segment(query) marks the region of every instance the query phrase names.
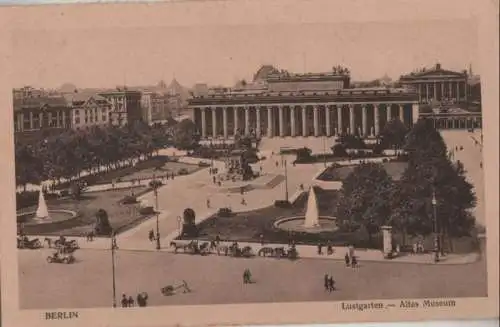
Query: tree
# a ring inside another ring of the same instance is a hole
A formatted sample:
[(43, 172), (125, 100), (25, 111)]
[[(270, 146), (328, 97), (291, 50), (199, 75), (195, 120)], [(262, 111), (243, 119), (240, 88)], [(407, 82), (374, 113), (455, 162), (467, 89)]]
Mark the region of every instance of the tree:
[(199, 136), (196, 130), (196, 126), (192, 120), (188, 119), (184, 119), (175, 126), (173, 132), (173, 140), (174, 146), (180, 149), (186, 149), (190, 150), (194, 148), (198, 144), (199, 140)]
[(304, 147), (303, 148), (297, 149), (296, 152), (296, 158), (295, 162), (300, 163), (306, 162), (310, 162), (312, 159), (312, 151), (310, 148)]
[(358, 135), (353, 135), (347, 134), (340, 137), (339, 142), (341, 144), (347, 149), (366, 149), (366, 145), (363, 139)]
[(391, 178), (381, 164), (371, 163), (366, 163), (355, 167), (353, 171), (346, 178), (343, 183), (341, 191), (341, 198), (337, 207), (337, 217), (343, 225), (359, 225), (364, 227), (368, 233), (369, 242), (373, 243), (372, 236), (379, 231), (379, 228), (387, 223), (391, 214), (391, 200), (394, 184)]
[(333, 156), (336, 157), (347, 157), (348, 155), (348, 154), (345, 148), (342, 144), (335, 144), (332, 148)]
[(408, 129), (404, 123), (397, 118), (388, 122), (384, 127), (381, 133), (381, 143), (387, 148), (391, 147), (395, 150), (400, 149), (404, 146), (406, 136), (408, 132)]
[(393, 196), (395, 210), (391, 222), (394, 226), (411, 235), (429, 235), (434, 229), (434, 213), (432, 203), (433, 195), (437, 200), (436, 209), (437, 231), (447, 237), (451, 248), (452, 244), (451, 239), (456, 236), (468, 235), (474, 226), (474, 219), (467, 210), (474, 206), (476, 200), (472, 185), (466, 181), (465, 172), (461, 163), (452, 163), (447, 154), (446, 145), (441, 135), (433, 126), (432, 122), (425, 119), (420, 119), (407, 136), (405, 148), (409, 156), (408, 165)]

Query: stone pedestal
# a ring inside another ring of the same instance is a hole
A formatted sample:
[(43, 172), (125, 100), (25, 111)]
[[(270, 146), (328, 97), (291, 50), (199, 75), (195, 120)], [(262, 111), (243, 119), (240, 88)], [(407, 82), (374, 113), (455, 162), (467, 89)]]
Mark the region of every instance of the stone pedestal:
[(381, 228), (383, 235), (383, 248), (384, 258), (388, 258), (387, 259), (391, 258), (392, 254), (392, 227), (390, 226), (382, 226)]

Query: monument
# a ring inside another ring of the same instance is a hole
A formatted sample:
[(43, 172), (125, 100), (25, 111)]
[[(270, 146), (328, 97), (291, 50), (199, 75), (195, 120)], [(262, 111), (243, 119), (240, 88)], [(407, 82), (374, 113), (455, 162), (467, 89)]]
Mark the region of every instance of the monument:
[(35, 218), (41, 220), (48, 218), (49, 216), (47, 205), (45, 200), (44, 195), (42, 188), (40, 188), (39, 194), (38, 207), (36, 211)]
[(311, 228), (318, 227), (319, 225), (319, 213), (316, 195), (313, 187), (311, 187), (309, 191), (307, 204), (304, 225), (305, 228)]

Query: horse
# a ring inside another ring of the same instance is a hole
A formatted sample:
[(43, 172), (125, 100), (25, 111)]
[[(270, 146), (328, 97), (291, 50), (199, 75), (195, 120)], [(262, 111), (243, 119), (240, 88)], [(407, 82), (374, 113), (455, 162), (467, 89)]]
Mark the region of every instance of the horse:
[(211, 242), (210, 247), (211, 251), (214, 248), (218, 256), (219, 255), (222, 253), (227, 256), (229, 253), (232, 247), (224, 244), (216, 244), (215, 242)]
[(171, 247), (174, 247), (174, 253), (178, 253), (177, 252), (178, 249), (182, 249), (185, 252), (193, 247), (193, 241), (171, 241), (170, 244)]
[(198, 250), (201, 255), (206, 254), (210, 252), (211, 244), (210, 242), (204, 242), (200, 245), (198, 246)]
[(274, 254), (274, 249), (270, 247), (262, 247), (258, 252), (258, 256), (264, 256), (264, 257), (268, 255), (273, 256)]
[(44, 239), (44, 243), (47, 243), (48, 248), (52, 248), (53, 243), (53, 239), (46, 237)]
[(284, 247), (276, 247), (278, 248), (274, 248), (273, 253), (276, 258), (281, 258), (286, 256), (286, 251)]

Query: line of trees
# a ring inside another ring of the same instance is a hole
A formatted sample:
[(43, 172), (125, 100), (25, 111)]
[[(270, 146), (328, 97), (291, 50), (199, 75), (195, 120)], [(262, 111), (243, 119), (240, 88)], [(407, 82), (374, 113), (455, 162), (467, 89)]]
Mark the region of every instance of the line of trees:
[(94, 126), (88, 129), (80, 130), (67, 129), (59, 134), (45, 137), (35, 141), (27, 141), (16, 138), (15, 145), (16, 185), (25, 186), (29, 183), (38, 184), (44, 180), (78, 179), (82, 171), (97, 173), (132, 164), (133, 160), (146, 160), (157, 154), (158, 150), (170, 145), (182, 147), (191, 146), (198, 142), (196, 135), (194, 124), (191, 120), (185, 120), (173, 125), (150, 125), (140, 122), (124, 126)]
[(436, 204), (437, 231), (448, 243), (449, 249), (453, 249), (452, 238), (469, 235), (476, 222), (469, 209), (476, 205), (476, 197), (472, 185), (466, 180), (464, 167), (461, 162), (452, 162), (449, 157), (445, 143), (441, 135), (428, 120), (420, 119), (407, 135), (404, 148), (408, 155), (408, 165), (399, 181), (394, 181), (381, 164), (367, 163), (357, 166), (344, 181), (337, 209), (337, 216), (341, 225), (352, 228), (364, 227), (370, 238), (384, 225), (390, 225), (403, 236), (403, 244), (406, 236), (429, 235), (434, 231), (434, 208), (431, 202), (435, 194)]

